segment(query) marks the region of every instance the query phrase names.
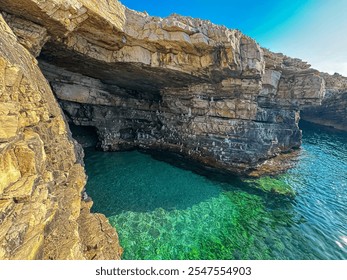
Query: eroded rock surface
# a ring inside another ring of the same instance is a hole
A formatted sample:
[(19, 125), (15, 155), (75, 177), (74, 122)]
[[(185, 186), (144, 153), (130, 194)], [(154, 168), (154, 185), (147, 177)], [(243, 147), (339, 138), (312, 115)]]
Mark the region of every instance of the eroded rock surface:
[[(301, 142), (301, 133), (298, 127), (299, 109), (314, 104), (319, 104), (324, 94), (324, 80), (304, 62), (261, 49), (256, 42), (238, 31), (215, 25), (207, 21), (174, 15), (164, 19), (154, 17), (127, 9), (117, 1), (92, 1), (88, 0), (68, 1), (27, 1), (29, 13), (21, 13), (19, 7), (23, 4), (2, 0), (5, 11), (42, 27), (47, 32), (39, 42), (49, 38), (40, 55), (40, 66), (50, 83), (70, 121), (77, 125), (96, 126), (102, 148), (109, 151), (137, 148), (168, 150), (180, 153), (199, 162), (241, 174), (271, 170), (281, 169), (281, 165), (272, 164), (274, 168), (266, 167), (267, 159), (299, 147)], [(32, 41), (32, 36), (25, 36), (25, 31), (17, 31), (25, 41)], [(19, 22), (11, 16), (11, 22)], [(41, 45), (37, 42), (30, 45)]]
[[(164, 19), (129, 10), (118, 1), (100, 0), (0, 0), (0, 8), (10, 28), (2, 20), (1, 47), (2, 62), (1, 66), (0, 139), (1, 162), (0, 201), (2, 223), (0, 229), (0, 258), (119, 258), (121, 252), (115, 232), (111, 229), (102, 215), (90, 214), (90, 204), (80, 200), (85, 178), (80, 156), (81, 152), (73, 142), (60, 111), (48, 86), (35, 63), (34, 55), (38, 57), (39, 66), (49, 82), (69, 121), (76, 125), (95, 127), (102, 150), (113, 151), (136, 148), (173, 151), (206, 165), (237, 173), (257, 176), (275, 173), (287, 167), (283, 162), (290, 161), (291, 152), (301, 145), (301, 132), (298, 126), (300, 110), (320, 104), (325, 94), (325, 78), (305, 62), (263, 49), (252, 39), (235, 30), (215, 25), (207, 21), (174, 15)], [(18, 44), (26, 47), (32, 55)]]
[[(82, 202), (82, 194), (86, 181), (81, 155), (82, 150), (72, 138), (62, 113), (45, 78), (37, 65), (36, 59), (18, 43), (23, 43), (31, 51), (36, 52), (36, 44), (28, 45), (22, 41), (24, 37), (18, 39), (0, 15), (0, 259), (120, 259), (121, 250), (115, 230), (109, 225), (104, 216), (90, 213), (91, 203)], [(35, 30), (44, 30), (33, 25)], [(45, 32), (40, 32), (45, 36)]]
[(322, 73), (321, 75), (323, 76), (326, 82), (326, 93), (321, 106), (314, 106), (307, 108), (302, 111), (302, 118), (305, 120), (322, 125), (329, 126), (338, 129), (342, 130), (347, 131), (347, 78), (340, 75), (336, 73), (333, 75)]
[[(41, 69), (49, 81), (64, 110), (70, 121), (77, 125), (93, 126), (97, 129), (101, 148), (108, 151), (136, 148), (168, 150), (180, 153), (193, 160), (240, 174), (255, 174), (270, 173), (280, 170), (285, 167), (267, 159), (299, 147), (301, 143), (301, 133), (298, 127), (299, 111), (303, 107), (319, 104), (324, 94), (324, 79), (304, 62), (264, 50), (252, 39), (235, 30), (215, 25), (207, 21), (174, 15), (164, 19), (154, 17), (127, 9), (117, 1), (92, 1), (88, 0), (68, 1), (28, 1), (28, 13), (19, 12), (19, 3), (3, 0), (6, 12), (33, 22), (45, 29), (49, 38), (39, 57)], [(17, 31), (28, 41), (33, 36), (24, 36), (25, 31)]]

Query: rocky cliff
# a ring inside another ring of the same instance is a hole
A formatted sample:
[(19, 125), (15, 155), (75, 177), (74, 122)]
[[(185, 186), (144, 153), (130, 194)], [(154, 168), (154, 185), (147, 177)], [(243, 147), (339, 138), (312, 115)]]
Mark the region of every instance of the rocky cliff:
[[(32, 54), (38, 54), (38, 46), (44, 45), (39, 57), (41, 69), (46, 76), (70, 121), (78, 125), (96, 127), (102, 149), (110, 151), (134, 148), (169, 150), (180, 153), (201, 163), (231, 171), (239, 174), (273, 172), (273, 168), (269, 168), (267, 159), (299, 147), (301, 142), (301, 133), (298, 127), (299, 110), (307, 105), (319, 104), (324, 94), (324, 79), (302, 61), (271, 53), (260, 48), (255, 41), (236, 30), (232, 30), (201, 20), (175, 15), (162, 19), (127, 9), (117, 1), (93, 1), (89, 0), (69, 1), (21, 1), (17, 2), (2, 0), (2, 7), (9, 15), (9, 23), (22, 39), (24, 45), (31, 46)], [(26, 12), (20, 12), (22, 6), (26, 4)], [(275, 169), (282, 166), (271, 163)]]
[[(100, 259), (119, 258), (121, 253), (116, 232), (108, 223), (103, 215), (90, 213), (91, 202), (81, 200), (86, 178), (82, 163), (83, 150), (73, 140), (61, 111), (46, 80), (37, 65), (36, 59), (23, 47), (19, 44), (22, 40), (16, 37), (0, 15), (0, 259)], [(32, 48), (36, 52), (40, 49), (36, 46)]]
[(301, 115), (303, 119), (308, 121), (322, 125), (329, 126), (341, 130), (347, 131), (347, 78), (340, 75), (336, 73), (333, 76), (322, 72), (321, 76), (325, 79), (326, 83), (326, 93), (321, 106), (315, 106), (309, 107), (302, 111)]
[[(301, 132), (298, 126), (299, 111), (304, 108), (320, 104), (325, 92), (325, 81), (318, 71), (310, 69), (308, 64), (261, 48), (256, 42), (238, 31), (215, 25), (207, 21), (174, 15), (164, 19), (129, 10), (116, 0), (0, 0), (0, 8), (9, 27), (2, 21), (1, 52), (4, 62), (1, 84), (0, 125), (2, 179), (0, 183), (2, 223), (0, 228), (1, 258), (119, 258), (120, 250), (116, 235), (101, 215), (89, 213), (90, 204), (80, 200), (85, 178), (81, 162), (81, 152), (72, 138), (51, 92), (53, 90), (69, 122), (82, 126), (95, 127), (101, 147), (105, 152), (136, 148), (172, 151), (205, 165), (215, 167), (238, 174), (258, 175), (277, 172), (285, 167), (283, 162), (301, 143)], [(40, 72), (38, 65), (49, 82), (51, 90)], [(39, 66), (33, 56), (38, 58)]]

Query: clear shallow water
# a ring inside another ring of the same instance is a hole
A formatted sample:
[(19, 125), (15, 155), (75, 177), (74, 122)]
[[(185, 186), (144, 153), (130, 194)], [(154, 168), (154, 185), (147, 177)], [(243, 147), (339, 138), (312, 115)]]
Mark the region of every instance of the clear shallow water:
[(347, 259), (347, 133), (332, 131), (303, 123), (304, 134), (301, 155), (296, 167), (279, 178), (290, 186), (298, 193), (294, 199), (285, 198), (253, 190), (236, 178), (227, 178), (213, 173), (203, 176), (188, 170), (176, 167), (165, 162), (156, 160), (149, 155), (138, 152), (103, 153), (87, 149), (85, 161), (88, 176), (87, 191), (94, 201), (93, 211), (103, 213), (108, 217), (111, 224), (116, 227), (124, 250), (123, 259)]

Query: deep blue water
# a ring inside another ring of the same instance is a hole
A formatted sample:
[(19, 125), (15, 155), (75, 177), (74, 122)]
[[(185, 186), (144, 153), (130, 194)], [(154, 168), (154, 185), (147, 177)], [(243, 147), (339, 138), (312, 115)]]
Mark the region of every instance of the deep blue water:
[(119, 233), (120, 241), (124, 249), (123, 259), (347, 259), (347, 133), (327, 129), (303, 123), (303, 143), (298, 162), (294, 168), (277, 178), (295, 189), (296, 195), (294, 199), (254, 190), (235, 177), (227, 177), (211, 172), (204, 175), (157, 160), (151, 156), (137, 151), (112, 153), (105, 153), (87, 149), (85, 161), (88, 176), (87, 191), (94, 201), (93, 211), (104, 213)]

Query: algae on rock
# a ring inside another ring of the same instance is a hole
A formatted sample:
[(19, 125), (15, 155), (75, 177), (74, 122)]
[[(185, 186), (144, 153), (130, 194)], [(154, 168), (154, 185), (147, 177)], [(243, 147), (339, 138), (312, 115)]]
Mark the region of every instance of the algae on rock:
[(266, 176), (262, 176), (264, 177), (253, 179), (247, 179), (243, 181), (248, 184), (249, 184), (250, 187), (255, 188), (261, 190), (265, 192), (272, 193), (280, 195), (284, 195), (289, 197), (293, 197), (295, 196), (295, 192), (289, 185), (285, 183), (283, 176), (278, 178), (274, 177)]

